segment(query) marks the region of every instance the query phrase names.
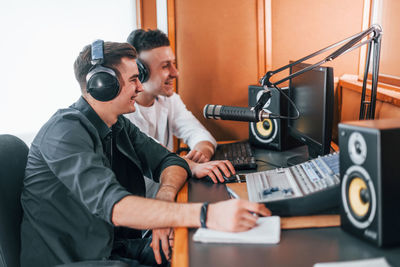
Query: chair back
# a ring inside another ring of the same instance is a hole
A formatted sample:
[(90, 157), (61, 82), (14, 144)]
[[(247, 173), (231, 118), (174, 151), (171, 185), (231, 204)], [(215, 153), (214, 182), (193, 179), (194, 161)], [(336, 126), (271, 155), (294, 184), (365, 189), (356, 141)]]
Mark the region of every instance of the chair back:
[(28, 154), (28, 147), (22, 140), (12, 135), (0, 135), (0, 267), (20, 267), (20, 228), (22, 216), (22, 209), (20, 201), (20, 197)]

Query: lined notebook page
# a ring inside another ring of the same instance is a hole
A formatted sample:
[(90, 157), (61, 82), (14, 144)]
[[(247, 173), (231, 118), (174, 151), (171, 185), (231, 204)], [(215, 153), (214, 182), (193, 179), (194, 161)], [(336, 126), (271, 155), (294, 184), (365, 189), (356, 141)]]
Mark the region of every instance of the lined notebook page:
[(275, 244), (279, 243), (280, 239), (280, 216), (271, 216), (269, 217), (260, 217), (257, 221), (257, 226), (248, 231), (235, 233), (229, 232), (218, 231), (209, 229), (199, 228), (193, 236), (193, 240), (198, 242), (211, 243), (253, 243), (260, 244)]

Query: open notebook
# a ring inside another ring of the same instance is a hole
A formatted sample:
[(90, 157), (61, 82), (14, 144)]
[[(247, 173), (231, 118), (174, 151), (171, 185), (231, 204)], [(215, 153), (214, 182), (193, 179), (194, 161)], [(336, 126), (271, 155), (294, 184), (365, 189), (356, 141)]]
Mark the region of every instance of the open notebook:
[(358, 260), (346, 261), (336, 262), (318, 263), (314, 264), (314, 267), (390, 267), (389, 263), (388, 263), (384, 257), (383, 257), (378, 258), (364, 259)]
[(279, 243), (280, 239), (280, 217), (276, 216), (271, 216), (269, 217), (260, 217), (257, 221), (257, 226), (248, 231), (235, 233), (229, 232), (218, 231), (209, 229), (199, 228), (193, 236), (193, 240), (195, 241), (207, 243), (245, 243), (268, 244), (275, 244)]

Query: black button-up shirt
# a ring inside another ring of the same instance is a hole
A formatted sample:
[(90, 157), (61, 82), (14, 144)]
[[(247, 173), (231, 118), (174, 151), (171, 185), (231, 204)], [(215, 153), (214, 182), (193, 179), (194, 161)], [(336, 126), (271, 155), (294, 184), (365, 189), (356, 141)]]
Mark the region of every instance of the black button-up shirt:
[[(53, 266), (61, 263), (109, 258), (114, 238), (114, 226), (111, 221), (113, 205), (127, 195), (145, 196), (145, 187), (143, 175), (158, 181), (161, 172), (168, 166), (177, 165), (186, 169), (190, 177), (190, 168), (185, 161), (169, 151), (142, 132), (125, 117), (119, 116), (117, 123), (110, 130), (86, 101), (82, 97), (69, 108), (60, 110), (43, 126), (33, 141), (29, 153), (21, 199), (24, 214), (21, 228), (21, 266)], [(111, 143), (110, 150), (105, 147), (106, 143)]]

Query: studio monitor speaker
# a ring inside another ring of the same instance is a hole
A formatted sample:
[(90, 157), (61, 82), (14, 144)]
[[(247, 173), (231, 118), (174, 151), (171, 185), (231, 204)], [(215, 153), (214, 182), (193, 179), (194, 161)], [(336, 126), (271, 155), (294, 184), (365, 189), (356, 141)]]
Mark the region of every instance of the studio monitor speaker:
[(384, 120), (370, 120), (349, 122), (339, 124), (340, 169), (341, 181), (341, 225), (344, 230), (380, 246), (400, 244), (400, 163), (399, 159), (400, 147), (400, 120), (386, 119)]
[[(253, 145), (263, 148), (281, 151), (292, 147), (300, 145), (300, 143), (288, 135), (288, 124), (286, 119), (266, 119), (258, 123), (252, 122), (249, 123), (249, 142)], [(271, 91), (271, 97), (265, 105), (264, 110), (268, 112), (280, 115), (287, 115), (288, 111), (288, 104), (287, 98), (282, 95), (276, 88), (269, 88)], [(264, 88), (260, 86), (250, 85), (248, 94), (249, 104), (250, 107), (254, 107), (261, 95)], [(284, 88), (283, 90), (288, 96), (288, 88)]]

